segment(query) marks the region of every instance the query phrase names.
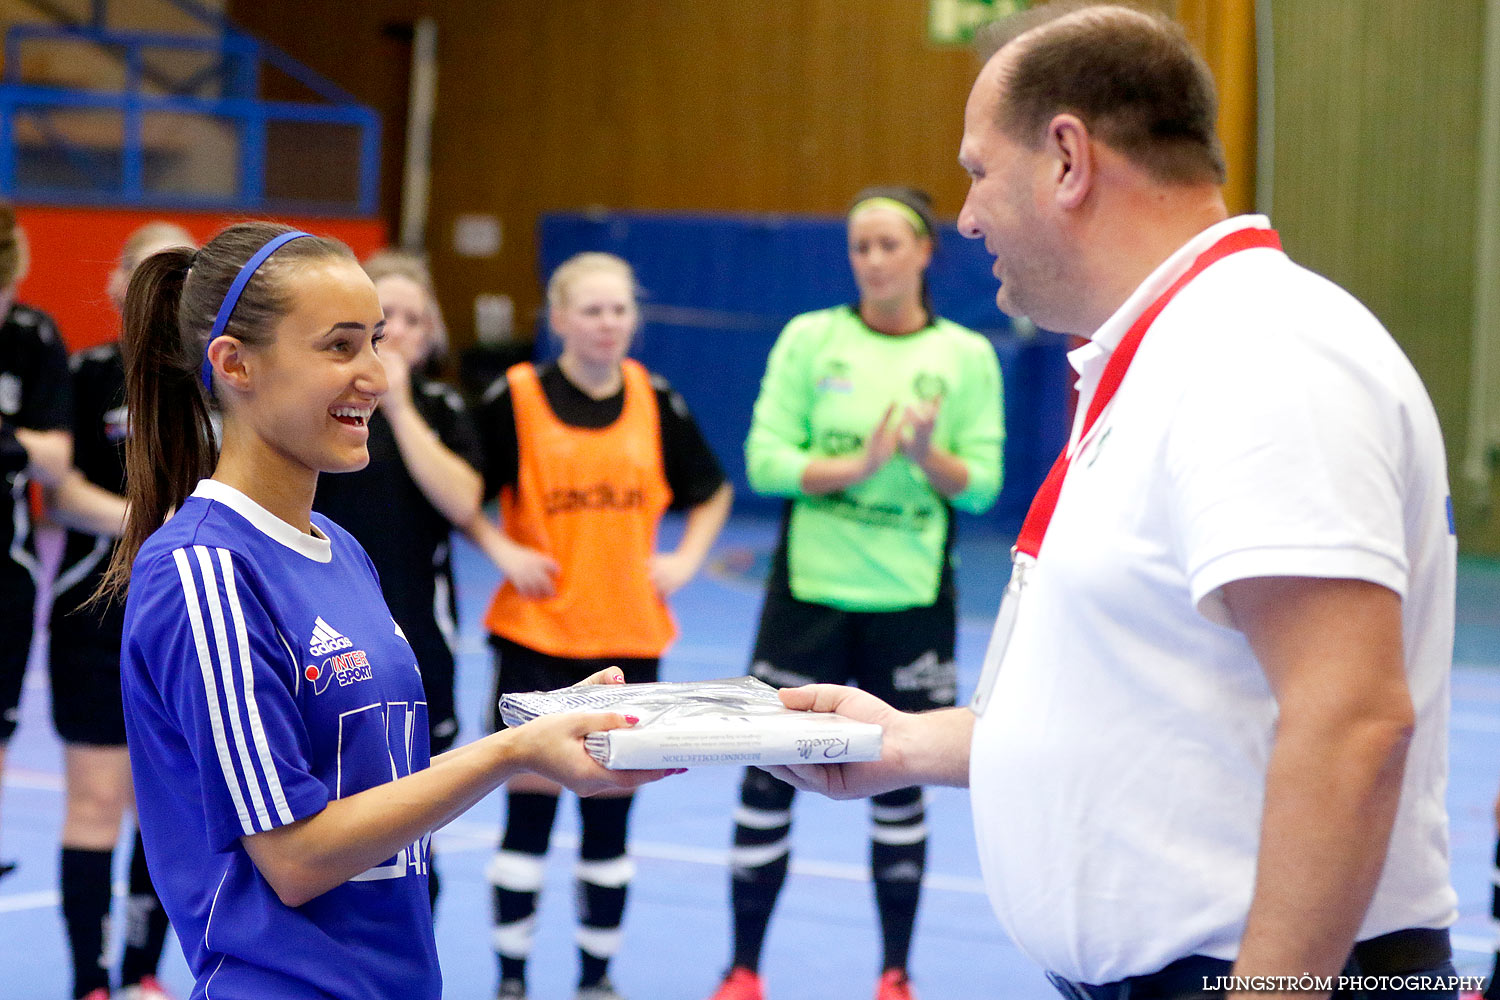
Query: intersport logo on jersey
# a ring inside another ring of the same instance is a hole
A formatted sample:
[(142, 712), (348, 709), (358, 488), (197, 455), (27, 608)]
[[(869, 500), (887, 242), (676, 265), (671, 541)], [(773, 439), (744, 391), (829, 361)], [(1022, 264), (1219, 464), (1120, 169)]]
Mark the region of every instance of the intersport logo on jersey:
[(313, 657), (326, 657), (320, 666), (308, 665), (304, 671), (305, 678), (312, 684), (315, 695), (320, 695), (326, 690), (333, 678), (337, 677), (341, 687), (372, 679), (372, 668), (365, 651), (352, 649), (353, 643), (318, 616), (315, 621), (313, 635), (309, 643), (309, 654)]

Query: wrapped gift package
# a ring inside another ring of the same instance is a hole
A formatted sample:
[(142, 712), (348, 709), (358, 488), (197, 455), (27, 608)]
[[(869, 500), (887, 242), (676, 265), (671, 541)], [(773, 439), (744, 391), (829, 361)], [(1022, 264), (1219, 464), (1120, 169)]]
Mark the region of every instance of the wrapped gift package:
[(541, 715), (569, 712), (619, 712), (641, 720), (630, 728), (588, 734), (585, 741), (589, 754), (610, 769), (647, 769), (721, 765), (765, 765), (857, 762), (878, 760), (881, 752), (882, 730), (878, 725), (851, 721), (832, 714), (791, 710), (782, 705), (774, 688), (754, 678), (742, 677), (725, 680), (612, 685), (582, 685), (546, 692), (507, 694), (498, 703), (505, 724), (518, 726)]

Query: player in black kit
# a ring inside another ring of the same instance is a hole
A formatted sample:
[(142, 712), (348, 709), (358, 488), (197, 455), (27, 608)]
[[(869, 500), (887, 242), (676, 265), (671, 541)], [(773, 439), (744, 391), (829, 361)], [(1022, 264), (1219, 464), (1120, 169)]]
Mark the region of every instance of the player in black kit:
[[(61, 482), (71, 464), (71, 399), (66, 350), (54, 322), (43, 312), (15, 302), (16, 289), (26, 272), (28, 260), (26, 240), (10, 204), (0, 203), (0, 771), (4, 764), (6, 746), (16, 727), (22, 682), (32, 638), (38, 565), (30, 547), (30, 483), (52, 486)], [(0, 876), (10, 871), (14, 864), (0, 864)]]

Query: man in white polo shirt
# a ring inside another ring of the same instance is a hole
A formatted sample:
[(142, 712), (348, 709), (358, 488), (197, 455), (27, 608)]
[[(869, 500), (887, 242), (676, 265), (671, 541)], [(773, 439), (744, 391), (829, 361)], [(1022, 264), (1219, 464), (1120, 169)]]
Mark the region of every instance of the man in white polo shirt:
[(1290, 993), (1349, 996), (1453, 997), (1447, 928), (1457, 916), (1449, 880), (1444, 795), (1456, 552), (1440, 428), (1420, 379), (1382, 325), (1345, 291), (1290, 262), (1263, 216), (1227, 217), (1212, 79), (1172, 22), (1123, 7), (1038, 9), (1005, 26), (969, 97), (960, 161), (972, 180), (958, 228), (994, 253), (1001, 309), (1091, 341), (1072, 354), (1081, 399), (1071, 442), (1031, 509), (973, 708), (906, 716), (855, 690), (817, 686), (783, 693), (787, 703), (884, 723), (886, 756), (879, 764), (781, 769), (781, 776), (800, 786), (847, 798), (914, 783), (970, 785), (988, 893), (1004, 926), (1065, 996), (1131, 998)]

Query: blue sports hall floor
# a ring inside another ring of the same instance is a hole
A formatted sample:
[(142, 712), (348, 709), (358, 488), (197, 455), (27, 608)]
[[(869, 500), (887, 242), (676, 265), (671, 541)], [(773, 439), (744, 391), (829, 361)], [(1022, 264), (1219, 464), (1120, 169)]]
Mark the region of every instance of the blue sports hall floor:
[[(613, 968), (617, 985), (630, 1000), (702, 1000), (715, 986), (728, 957), (727, 853), (739, 771), (704, 767), (643, 790), (633, 816), (632, 849), (640, 867), (627, 910), (625, 944)], [(771, 929), (764, 962), (768, 1000), (871, 997), (879, 963), (878, 938), (866, 868), (866, 805), (800, 798), (795, 810), (793, 870)], [(62, 803), (60, 746), (50, 727), (44, 669), (34, 660), (0, 800), (0, 856), (21, 862), (17, 872), (0, 884), (0, 996), (12, 1000), (68, 998), (69, 969), (57, 895), (57, 849)], [(1449, 787), (1454, 875), (1462, 906), (1454, 936), (1460, 973), (1488, 973), (1493, 934), (1488, 921), (1494, 794), (1500, 775), (1500, 566), (1468, 560), (1461, 565)], [(1041, 975), (1005, 938), (988, 908), (980, 880), (966, 791), (935, 788), (929, 792), (930, 859), (913, 956), (913, 982), (922, 1000), (949, 998), (1044, 998), (1054, 996)], [(678, 680), (732, 676), (744, 672), (760, 600), (758, 580), (775, 535), (773, 520), (736, 517), (717, 546), (709, 569), (674, 600), (683, 635), (664, 662), (664, 678)], [(435, 924), (449, 1000), (480, 1000), (495, 995), (495, 965), (489, 946), (489, 890), (481, 872), (496, 842), (502, 805), (493, 795), (434, 837), (444, 886)], [(560, 811), (529, 980), (533, 1000), (568, 1000), (576, 978), (571, 871), (576, 839), (576, 811), (570, 802)], [(971, 531), (960, 542), (961, 625), (959, 643), (961, 698), (972, 688), (1003, 578), (1008, 540)], [(463, 738), (476, 736), (489, 684), (489, 655), (477, 622), (497, 574), (466, 545), (458, 560), (462, 610), (459, 685)], [(181, 954), (170, 937), (162, 978), (184, 998), (191, 986)]]

